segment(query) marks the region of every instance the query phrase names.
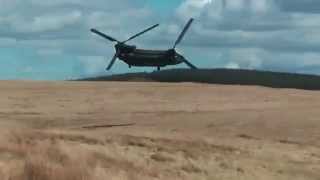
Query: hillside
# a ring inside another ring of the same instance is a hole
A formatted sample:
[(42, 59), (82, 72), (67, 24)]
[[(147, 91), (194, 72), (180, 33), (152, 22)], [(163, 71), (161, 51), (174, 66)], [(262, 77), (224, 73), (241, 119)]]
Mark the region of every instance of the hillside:
[(310, 90), (320, 90), (320, 76), (288, 73), (271, 72), (265, 71), (243, 70), (221, 69), (203, 69), (199, 70), (179, 69), (175, 69), (171, 70), (165, 70), (157, 72), (147, 73), (132, 73), (108, 76), (82, 79), (82, 81), (142, 81), (165, 82), (192, 82), (205, 83), (216, 84), (239, 85), (256, 85), (277, 88), (290, 88)]

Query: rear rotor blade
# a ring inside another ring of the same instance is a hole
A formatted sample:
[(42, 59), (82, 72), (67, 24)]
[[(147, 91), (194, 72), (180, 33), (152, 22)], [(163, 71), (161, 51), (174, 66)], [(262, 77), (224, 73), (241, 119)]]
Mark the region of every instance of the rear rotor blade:
[(143, 34), (157, 27), (158, 26), (160, 25), (158, 24), (157, 24), (153, 26), (135, 35), (131, 37), (127, 40), (121, 43), (125, 43)]
[(188, 61), (189, 60), (184, 59), (183, 62), (188, 65), (191, 69), (199, 69)]
[(91, 29), (91, 33), (92, 32), (100, 36), (109, 40), (113, 42), (119, 42), (119, 41), (115, 39), (110, 36), (107, 35), (95, 29)]
[(176, 47), (182, 40), (185, 35), (185, 34), (191, 25), (194, 19), (192, 18), (191, 18), (186, 25), (176, 41), (173, 48), (174, 50)]
[(118, 53), (116, 53), (112, 59), (110, 63), (106, 69), (107, 70), (109, 71), (111, 69), (115, 62), (118, 56)]

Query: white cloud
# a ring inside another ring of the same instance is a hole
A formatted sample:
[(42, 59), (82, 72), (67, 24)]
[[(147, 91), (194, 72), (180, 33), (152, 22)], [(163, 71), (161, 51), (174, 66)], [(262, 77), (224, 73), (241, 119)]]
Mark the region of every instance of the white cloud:
[(257, 13), (268, 13), (266, 12), (271, 11), (275, 9), (276, 9), (276, 7), (273, 0), (251, 0), (250, 4), (252, 11), (256, 12)]
[(239, 11), (244, 9), (246, 5), (245, 3), (247, 2), (244, 0), (228, 0), (230, 1), (225, 1), (225, 8), (232, 11)]
[(80, 59), (81, 64), (82, 62), (84, 68), (84, 72), (86, 76), (91, 76), (99, 74), (105, 73), (105, 69), (107, 65), (107, 63), (104, 57), (98, 56), (81, 56)]
[[(307, 13), (309, 9), (315, 9), (309, 4), (303, 7), (303, 2), (298, 0), (287, 0), (185, 0), (177, 9), (175, 16), (161, 19), (149, 9), (133, 0), (121, 0), (117, 1), (109, 0), (53, 0), (49, 1), (39, 0), (0, 0), (0, 47), (22, 48), (28, 47), (34, 50), (37, 54), (46, 56), (67, 55), (81, 59), (82, 64), (88, 68), (87, 74), (100, 73), (99, 69), (103, 71), (108, 61), (102, 60), (102, 56), (108, 60), (113, 54), (114, 49), (112, 43), (90, 33), (89, 28), (96, 28), (118, 39), (122, 40), (143, 29), (158, 22), (162, 26), (130, 42), (139, 45), (139, 47), (165, 49), (170, 47), (181, 31), (183, 26), (190, 17), (196, 17), (195, 21), (179, 48), (187, 54), (189, 59), (197, 59), (199, 54), (206, 57), (207, 61), (217, 58), (216, 54), (220, 53), (222, 59), (219, 65), (236, 68), (280, 69), (296, 71), (306, 66), (317, 65), (317, 58), (320, 53), (320, 13)], [(300, 8), (292, 7), (292, 4), (299, 4)], [(291, 6), (287, 12), (282, 9)], [(215, 61), (210, 62), (213, 68)], [(312, 0), (315, 5), (319, 3)], [(294, 58), (294, 63), (289, 61)]]
[(208, 16), (214, 20), (218, 20), (222, 18), (230, 17), (230, 15), (238, 16), (239, 14), (244, 15), (244, 13), (252, 13), (256, 15), (262, 14), (266, 13), (271, 12), (277, 9), (275, 5), (274, 0), (186, 0), (178, 9), (178, 14), (182, 17), (188, 17), (192, 16), (198, 18), (202, 16)]
[(185, 0), (178, 9), (178, 14), (183, 17), (197, 17), (201, 15), (201, 11), (209, 4), (213, 1), (216, 1), (214, 0)]
[(262, 66), (263, 59), (264, 53), (262, 50), (258, 49), (230, 49), (232, 50), (228, 50), (225, 58), (232, 62), (228, 63), (229, 67), (231, 65), (229, 64), (239, 66), (239, 68), (248, 69), (260, 69)]
[(240, 65), (234, 62), (232, 62), (228, 63), (225, 67), (225, 68), (232, 69), (240, 69)]
[(73, 12), (69, 12), (61, 14), (46, 14), (34, 17), (28, 22), (28, 20), (27, 20), (22, 17), (17, 17), (12, 21), (12, 25), (16, 31), (25, 33), (28, 32), (35, 32), (54, 31), (62, 29), (67, 26), (72, 25), (73, 25), (80, 22), (82, 17), (82, 13), (79, 11), (71, 11)]

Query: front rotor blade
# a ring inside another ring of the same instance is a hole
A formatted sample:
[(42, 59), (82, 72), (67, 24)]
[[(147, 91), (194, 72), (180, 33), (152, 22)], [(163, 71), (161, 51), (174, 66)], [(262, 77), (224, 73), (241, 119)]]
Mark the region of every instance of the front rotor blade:
[(184, 28), (182, 32), (179, 36), (174, 45), (173, 49), (175, 49), (178, 44), (180, 43), (185, 35), (185, 34), (191, 25), (194, 19), (192, 17), (188, 22)]
[(184, 59), (183, 62), (188, 65), (191, 69), (199, 69), (188, 61), (189, 60)]
[(108, 66), (106, 70), (110, 70), (114, 64), (118, 56), (118, 54), (116, 53)]
[(95, 29), (91, 29), (91, 33), (92, 32), (100, 36), (109, 40), (113, 42), (119, 42), (119, 41), (101, 32)]
[(143, 34), (157, 27), (158, 26), (160, 25), (158, 24), (157, 24), (153, 26), (135, 35), (131, 37), (127, 40), (122, 43), (125, 43)]

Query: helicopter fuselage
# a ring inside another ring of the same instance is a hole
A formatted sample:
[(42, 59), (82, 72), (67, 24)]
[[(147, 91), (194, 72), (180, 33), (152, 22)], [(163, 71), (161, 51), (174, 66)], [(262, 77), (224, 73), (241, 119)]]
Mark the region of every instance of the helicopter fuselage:
[(183, 56), (178, 53), (173, 49), (165, 50), (155, 50), (137, 49), (136, 46), (132, 46), (126, 45), (122, 44), (124, 45), (116, 45), (116, 47), (115, 48), (118, 54), (118, 58), (123, 61), (131, 67), (132, 66), (138, 66), (143, 67), (141, 66), (156, 67), (163, 67), (169, 65), (176, 65), (182, 63), (183, 63)]
[(139, 49), (135, 46), (127, 45), (126, 43), (159, 26), (159, 24), (150, 27), (132, 36), (124, 41), (120, 41), (108, 35), (101, 32), (96, 29), (91, 29), (91, 33), (92, 32), (112, 42), (116, 42), (115, 49), (116, 51), (106, 70), (110, 70), (114, 64), (117, 59), (119, 59), (129, 65), (129, 68), (133, 66), (148, 67), (157, 67), (158, 70), (161, 70), (161, 67), (183, 63), (190, 67), (192, 69), (197, 69), (197, 67), (192, 64), (180, 54), (175, 51), (176, 47), (182, 40), (193, 21), (193, 18), (191, 18), (186, 25), (171, 49), (165, 50), (153, 50)]

